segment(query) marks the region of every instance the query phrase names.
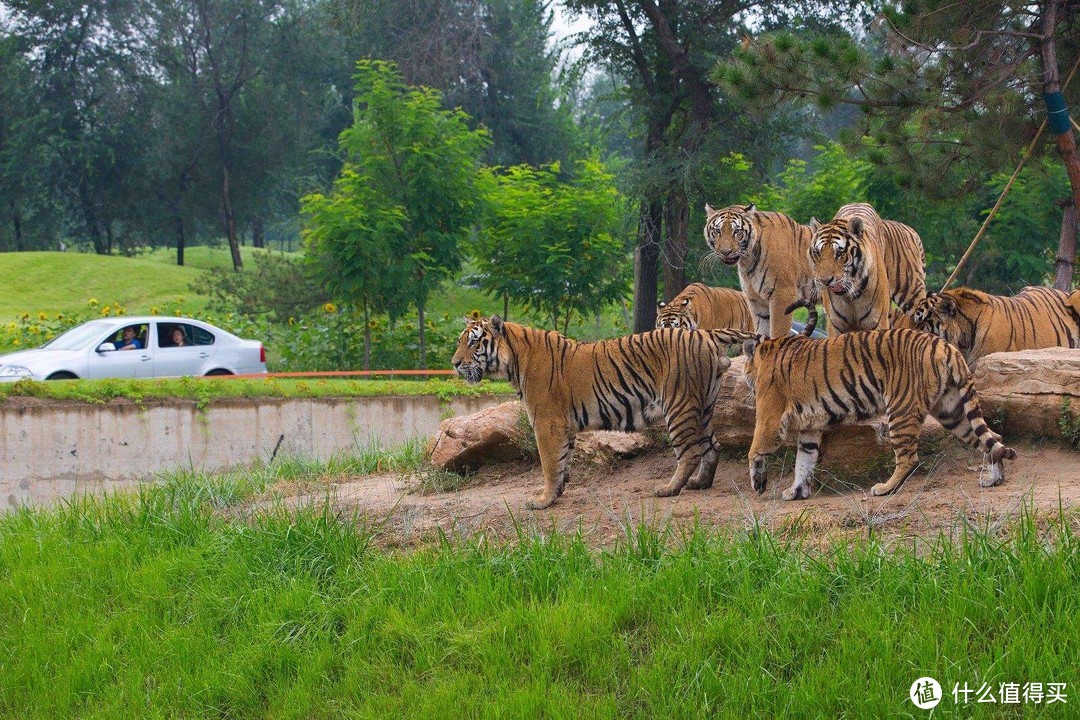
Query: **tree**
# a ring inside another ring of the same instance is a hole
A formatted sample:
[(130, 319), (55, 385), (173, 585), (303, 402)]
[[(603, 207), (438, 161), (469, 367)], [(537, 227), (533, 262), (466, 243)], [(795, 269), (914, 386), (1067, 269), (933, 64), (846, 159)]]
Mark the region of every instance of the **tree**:
[[(464, 243), (477, 215), (480, 189), (477, 180), (480, 157), (489, 142), (486, 132), (468, 128), (468, 116), (459, 110), (443, 110), (439, 93), (433, 89), (407, 86), (394, 63), (364, 59), (357, 64), (355, 121), (340, 137), (347, 162), (329, 200), (317, 194), (304, 201), (309, 241), (328, 250), (322, 256), (334, 258), (337, 265), (323, 268), (340, 288), (351, 290), (350, 296), (367, 292), (366, 283), (372, 278), (366, 263), (375, 261), (374, 272), (393, 278), (396, 297), (417, 307), (421, 367), (426, 367), (425, 312), (428, 297), (448, 276), (460, 268)], [(390, 311), (392, 318), (402, 307), (386, 293), (379, 291), (372, 296), (372, 308)], [(388, 253), (393, 262), (392, 273), (380, 263)]]
[(583, 39), (590, 57), (607, 65), (612, 73), (627, 83), (627, 95), (635, 110), (640, 137), (633, 193), (639, 200), (639, 227), (635, 258), (634, 329), (638, 331), (654, 328), (656, 301), (660, 277), (658, 263), (663, 262), (664, 297), (670, 299), (685, 286), (690, 218), (699, 217), (705, 200), (702, 173), (708, 173), (710, 158), (723, 157), (734, 149), (748, 154), (757, 168), (768, 168), (778, 157), (788, 130), (783, 118), (751, 122), (733, 99), (719, 91), (709, 74), (716, 61), (734, 51), (752, 23), (766, 28), (792, 24), (798, 18), (824, 24), (840, 9), (849, 9), (854, 2), (760, 2), (749, 0), (565, 0), (571, 12), (588, 16), (594, 23)]
[(495, 297), (507, 298), (542, 317), (565, 334), (574, 316), (597, 312), (610, 303), (625, 297), (628, 287), (626, 267), (629, 248), (615, 235), (622, 203), (612, 177), (597, 160), (586, 160), (578, 164), (571, 180), (561, 182), (558, 164), (536, 169), (523, 164), (488, 174), (486, 202), (488, 213), (475, 245), (474, 259), (481, 272), (483, 289)]
[[(787, 32), (767, 33), (748, 43), (732, 61), (719, 65), (715, 76), (735, 92), (765, 108), (787, 100), (813, 101), (826, 108), (843, 103), (861, 108), (864, 118), (852, 142), (863, 147), (876, 163), (892, 166), (904, 182), (920, 183), (937, 192), (968, 192), (993, 172), (1012, 169), (1039, 125), (1045, 107), (1050, 109), (1050, 129), (1069, 179), (1072, 206), (1080, 204), (1080, 162), (1061, 93), (1060, 61), (1073, 68), (1080, 54), (1080, 5), (1065, 0), (1031, 3), (927, 0), (885, 7), (880, 28), (866, 41), (848, 34), (797, 35)], [(1075, 233), (1064, 232), (1059, 246), (1057, 284), (1066, 290), (1073, 272)], [(1080, 98), (1079, 81), (1067, 90), (1074, 105)]]

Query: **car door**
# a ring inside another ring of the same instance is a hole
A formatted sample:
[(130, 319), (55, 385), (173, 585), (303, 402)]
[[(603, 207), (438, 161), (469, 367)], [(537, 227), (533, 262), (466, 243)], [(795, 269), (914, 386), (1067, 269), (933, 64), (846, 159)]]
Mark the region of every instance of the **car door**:
[(136, 334), (140, 339), (145, 338), (145, 347), (134, 350), (118, 350), (98, 352), (96, 348), (106, 342), (113, 342), (118, 332), (113, 332), (101, 338), (88, 352), (87, 369), (87, 377), (92, 379), (105, 378), (139, 378), (152, 377), (154, 373), (153, 350), (149, 335), (150, 331), (145, 324), (141, 324)]
[[(156, 333), (158, 346), (155, 350), (155, 376), (162, 377), (197, 375), (204, 374), (213, 356), (214, 348), (214, 335), (193, 324), (174, 322), (157, 322)], [(184, 337), (184, 346), (176, 346), (172, 340), (174, 330), (180, 330)]]

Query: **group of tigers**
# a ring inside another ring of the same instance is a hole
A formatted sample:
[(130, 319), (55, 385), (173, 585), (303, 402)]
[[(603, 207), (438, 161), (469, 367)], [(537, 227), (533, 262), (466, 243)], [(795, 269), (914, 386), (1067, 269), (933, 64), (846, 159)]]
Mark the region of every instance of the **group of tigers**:
[[(706, 204), (705, 240), (713, 258), (737, 267), (742, 292), (693, 284), (659, 309), (655, 331), (587, 344), (494, 317), (468, 320), (453, 358), (454, 369), (471, 383), (486, 377), (506, 378), (519, 393), (535, 432), (544, 478), (543, 492), (527, 501), (529, 509), (547, 508), (565, 491), (575, 434), (585, 429), (636, 430), (663, 417), (678, 461), (675, 475), (655, 492), (663, 497), (711, 486), (719, 457), (710, 426), (721, 378), (730, 365), (727, 346), (740, 342), (747, 359), (744, 376), (755, 394), (756, 426), (748, 458), (752, 487), (760, 494), (766, 487), (766, 458), (787, 439), (798, 439), (794, 482), (781, 496), (786, 500), (808, 498), (823, 431), (836, 425), (882, 419), (897, 463), (890, 479), (871, 488), (874, 496), (893, 492), (918, 466), (918, 435), (928, 412), (965, 444), (984, 453), (990, 471), (978, 481), (987, 488), (1004, 481), (1002, 461), (1016, 456), (985, 423), (971, 378), (977, 358), (993, 352), (1050, 347), (1080, 348), (1080, 289), (1070, 295), (1050, 288), (1027, 287), (1015, 297), (997, 297), (966, 288), (927, 294), (920, 235), (902, 223), (882, 219), (868, 203), (843, 206), (829, 222), (804, 225), (784, 215), (739, 205), (716, 210)], [(823, 304), (830, 338), (816, 339), (791, 333), (793, 310), (808, 308), (807, 336), (815, 327), (818, 303)]]

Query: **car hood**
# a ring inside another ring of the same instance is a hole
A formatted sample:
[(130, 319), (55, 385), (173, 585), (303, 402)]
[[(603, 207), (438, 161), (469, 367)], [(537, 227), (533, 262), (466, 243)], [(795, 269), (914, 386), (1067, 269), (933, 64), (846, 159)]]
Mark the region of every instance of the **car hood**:
[(84, 354), (87, 350), (66, 350), (32, 349), (0, 355), (0, 365), (13, 365), (30, 367), (34, 365), (55, 360), (61, 360)]

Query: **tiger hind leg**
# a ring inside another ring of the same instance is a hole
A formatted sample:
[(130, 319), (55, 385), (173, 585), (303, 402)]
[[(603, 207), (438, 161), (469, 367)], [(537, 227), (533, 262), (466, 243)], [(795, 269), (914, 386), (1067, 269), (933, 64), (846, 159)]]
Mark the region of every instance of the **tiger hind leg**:
[(565, 426), (555, 422), (544, 422), (536, 421), (534, 427), (544, 480), (544, 488), (541, 493), (530, 498), (526, 503), (526, 508), (534, 510), (544, 509), (552, 505), (563, 492), (568, 474), (568, 465), (573, 446), (572, 435)]
[(719, 460), (719, 455), (717, 446), (710, 440), (708, 447), (702, 455), (697, 472), (692, 480), (687, 483), (686, 488), (692, 490), (704, 490), (712, 487), (714, 480), (716, 470)]
[(686, 484), (694, 471), (699, 469), (703, 458), (712, 452), (711, 435), (708, 429), (711, 413), (704, 415), (698, 408), (688, 408), (682, 415), (668, 420), (668, 432), (675, 450), (677, 461), (677, 468), (669, 483), (655, 490), (656, 497), (668, 497), (678, 495)]
[(811, 482), (816, 464), (819, 457), (822, 435), (822, 431), (804, 431), (799, 434), (795, 470), (795, 476), (793, 485), (782, 493), (783, 500), (809, 499), (811, 492)]
[(934, 413), (941, 424), (967, 446), (983, 452), (984, 460), (989, 464), (989, 471), (985, 477), (980, 477), (979, 484), (983, 487), (991, 487), (1004, 483), (1003, 459), (1015, 459), (1016, 451), (1002, 444), (1002, 438), (988, 427), (982, 414), (973, 384), (969, 380), (962, 388), (951, 388), (944, 393)]
[(895, 461), (895, 469), (887, 482), (875, 484), (871, 489), (872, 496), (881, 496), (894, 492), (914, 471), (919, 465), (918, 442), (923, 414), (914, 413), (898, 417), (889, 414), (889, 439), (894, 451)]

